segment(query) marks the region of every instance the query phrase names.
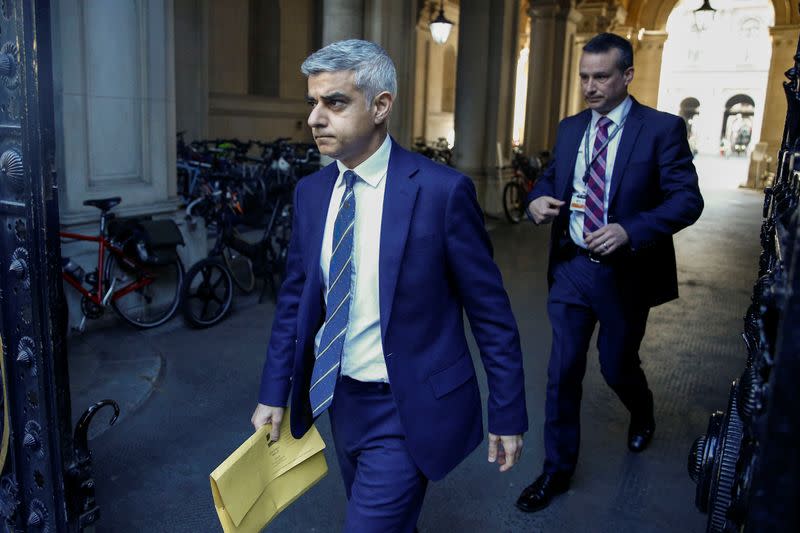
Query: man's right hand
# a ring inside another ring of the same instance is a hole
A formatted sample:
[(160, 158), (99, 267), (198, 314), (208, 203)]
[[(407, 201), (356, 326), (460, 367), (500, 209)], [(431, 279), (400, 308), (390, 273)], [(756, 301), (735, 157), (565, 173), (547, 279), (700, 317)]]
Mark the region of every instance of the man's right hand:
[(536, 224), (549, 223), (559, 214), (559, 208), (564, 205), (565, 202), (548, 196), (541, 196), (534, 200), (529, 204), (528, 208), (533, 217)]
[(270, 423), (272, 424), (270, 435), (270, 441), (278, 441), (280, 434), (280, 428), (285, 409), (284, 407), (276, 407), (264, 405), (259, 403), (252, 416), (251, 421), (256, 431), (257, 430), (264, 425)]

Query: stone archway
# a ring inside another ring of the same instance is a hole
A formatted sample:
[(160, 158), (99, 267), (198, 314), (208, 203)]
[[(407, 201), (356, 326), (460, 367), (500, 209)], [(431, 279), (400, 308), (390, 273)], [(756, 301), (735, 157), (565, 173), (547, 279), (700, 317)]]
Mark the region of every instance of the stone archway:
[(726, 144), (729, 152), (738, 155), (744, 155), (749, 149), (753, 131), (753, 117), (755, 110), (755, 103), (751, 97), (745, 94), (738, 94), (728, 99), (725, 105), (725, 110), (723, 114), (722, 127), (720, 137), (722, 142)]
[(696, 137), (694, 129), (694, 122), (695, 118), (700, 112), (700, 102), (697, 98), (691, 97), (686, 97), (680, 104), (679, 114), (684, 120), (686, 124), (688, 140), (693, 153), (697, 153), (696, 142)]
[[(798, 33), (800, 32), (800, 15), (795, 2), (784, 0), (772, 0), (770, 3), (774, 9), (774, 25), (769, 28), (772, 52), (767, 78), (767, 84), (761, 113), (757, 112), (754, 126), (753, 137), (762, 141), (754, 145), (753, 158), (762, 159), (767, 156), (774, 156), (780, 146), (786, 110), (786, 102), (783, 90), (784, 72), (793, 65)], [(626, 4), (627, 12), (625, 25), (632, 38), (640, 66), (642, 57), (646, 59), (650, 72), (660, 71), (661, 66), (659, 60), (667, 36), (665, 31), (668, 18), (680, 0), (668, 0), (664, 2), (653, 0), (632, 0)], [(658, 83), (653, 83), (654, 73), (648, 81), (647, 76), (639, 76), (640, 80), (634, 80), (635, 89), (644, 89), (645, 101), (650, 93), (657, 90)], [(751, 164), (748, 179), (748, 184), (756, 183), (757, 165)], [(711, 0), (713, 7), (725, 7), (713, 5), (720, 0)]]
[[(637, 29), (643, 28), (647, 30), (663, 31), (666, 27), (667, 19), (680, 0), (631, 0), (628, 5), (628, 16), (625, 24)], [(797, 9), (796, 3), (788, 0), (771, 0), (775, 13), (775, 26), (800, 25), (800, 14)]]

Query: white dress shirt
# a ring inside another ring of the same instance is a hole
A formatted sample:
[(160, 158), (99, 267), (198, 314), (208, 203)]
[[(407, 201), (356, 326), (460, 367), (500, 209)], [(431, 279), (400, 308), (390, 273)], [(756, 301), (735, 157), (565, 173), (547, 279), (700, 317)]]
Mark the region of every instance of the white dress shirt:
[[(351, 300), (348, 326), (342, 354), (341, 374), (360, 381), (388, 381), (382, 346), (380, 319), (379, 292), (379, 259), (381, 227), (386, 178), (391, 147), (391, 141), (389, 135), (375, 153), (353, 170), (358, 176), (353, 188), (356, 206), (352, 263)], [(333, 230), (339, 206), (345, 190), (343, 175), (348, 168), (338, 160), (339, 173), (329, 203), (320, 259), (320, 265), (325, 291), (326, 304), (330, 262), (332, 252)], [(323, 328), (319, 328), (315, 340), (315, 354), (319, 347)]]
[[(623, 125), (613, 138), (608, 142), (607, 151), (605, 177), (604, 210), (603, 223), (607, 224), (609, 192), (613, 176), (614, 163), (624, 126), (623, 121), (627, 116), (632, 103), (630, 95), (606, 115), (613, 123), (608, 127), (609, 136), (618, 126)], [(585, 134), (581, 138), (575, 166), (573, 182), (573, 193), (581, 194), (585, 197), (587, 187), (583, 180), (586, 169), (586, 161), (584, 152), (587, 148)], [(584, 225), (584, 215), (582, 211), (571, 210), (570, 215), (570, 234), (573, 241), (579, 246), (587, 248), (583, 235)], [(590, 161), (593, 153), (597, 130), (597, 123), (603, 115), (592, 109), (588, 150), (588, 156)]]

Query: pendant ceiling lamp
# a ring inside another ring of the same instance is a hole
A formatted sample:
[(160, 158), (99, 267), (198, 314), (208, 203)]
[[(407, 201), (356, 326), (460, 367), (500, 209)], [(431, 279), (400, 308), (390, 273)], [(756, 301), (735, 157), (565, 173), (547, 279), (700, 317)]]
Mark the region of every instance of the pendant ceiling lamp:
[(439, 13), (437, 17), (430, 22), (430, 30), (434, 41), (439, 44), (444, 44), (447, 40), (454, 24), (444, 16), (443, 1), (445, 0), (441, 0)]
[(716, 11), (710, 4), (709, 0), (703, 0), (703, 4), (697, 9), (693, 11), (695, 21), (695, 25), (699, 31), (704, 31), (711, 27), (715, 17)]

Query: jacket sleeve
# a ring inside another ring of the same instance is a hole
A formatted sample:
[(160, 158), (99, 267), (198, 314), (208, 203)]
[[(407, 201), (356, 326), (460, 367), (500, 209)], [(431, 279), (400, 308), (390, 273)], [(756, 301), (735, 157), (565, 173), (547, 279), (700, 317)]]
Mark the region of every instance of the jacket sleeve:
[(279, 291), (266, 358), (263, 370), (259, 396), (259, 403), (271, 406), (286, 407), (291, 384), (296, 343), (297, 321), (297, 311), (306, 276), (303, 262), (302, 241), (304, 232), (299, 222), (300, 201), (298, 201), (300, 186), (294, 191), (292, 233), (288, 250), (286, 270), (286, 277)]
[(698, 185), (698, 177), (692, 161), (692, 154), (688, 143), (685, 123), (680, 117), (670, 117), (671, 123), (659, 141), (656, 151), (658, 159), (659, 183), (662, 199), (658, 205), (649, 210), (640, 212), (628, 219), (619, 221), (629, 235), (631, 248), (635, 250), (648, 246), (658, 240), (668, 237), (695, 222), (702, 212), (704, 204)]
[(524, 433), (529, 428), (525, 400), (523, 365), (519, 334), (507, 294), (503, 286), (501, 274), (492, 257), (492, 249), (472, 181), (467, 176), (460, 176), (448, 199), (446, 211), (446, 243), (448, 263), (478, 346), (487, 377), (489, 388), (488, 411), (488, 426), (491, 433), (502, 435), (512, 435)]
[(564, 122), (562, 121), (559, 125), (554, 149), (550, 160), (542, 173), (537, 180), (534, 186), (528, 194), (527, 202), (528, 204), (532, 201), (542, 196), (547, 196), (554, 197), (555, 193), (555, 177), (556, 161), (559, 154), (559, 147), (558, 140), (560, 136)]

